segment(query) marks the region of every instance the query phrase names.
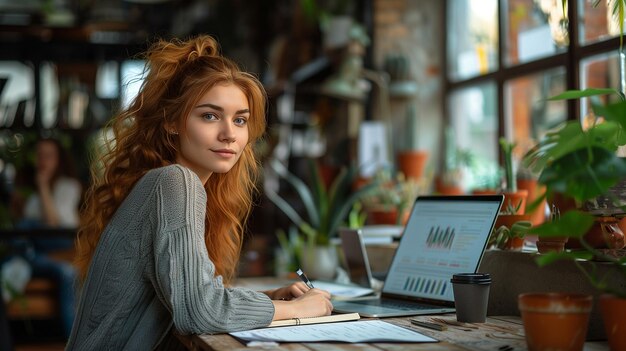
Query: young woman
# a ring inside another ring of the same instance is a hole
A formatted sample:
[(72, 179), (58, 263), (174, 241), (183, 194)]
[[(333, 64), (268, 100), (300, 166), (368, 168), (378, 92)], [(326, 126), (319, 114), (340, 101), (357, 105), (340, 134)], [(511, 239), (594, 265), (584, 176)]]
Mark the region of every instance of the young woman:
[(210, 36), (200, 36), (187, 41), (159, 41), (150, 48), (146, 56), (148, 72), (136, 100), (112, 121), (114, 141), (102, 159), (103, 173), (99, 176), (94, 172), (94, 183), (90, 189), (77, 242), (78, 253), (77, 264), (83, 283), (74, 326), (67, 350), (106, 349), (171, 349), (180, 346), (172, 333), (219, 333), (265, 326), (275, 319), (329, 315), (332, 309), (328, 292), (308, 288), (301, 282), (263, 293), (228, 286), (234, 276), (242, 243), (244, 221), (249, 213), (258, 172), (253, 146), (265, 130), (265, 95), (261, 84), (251, 75), (241, 71), (233, 62), (219, 54), (217, 43)]

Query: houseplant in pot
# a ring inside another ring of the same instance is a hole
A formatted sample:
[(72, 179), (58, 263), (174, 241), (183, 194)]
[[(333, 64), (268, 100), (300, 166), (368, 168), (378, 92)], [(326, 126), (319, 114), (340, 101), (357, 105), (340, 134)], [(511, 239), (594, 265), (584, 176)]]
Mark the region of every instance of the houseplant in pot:
[(503, 208), (515, 208), (517, 209), (515, 214), (525, 214), (526, 200), (528, 194), (527, 190), (521, 190), (517, 188), (517, 184), (516, 173), (514, 169), (513, 156), (513, 150), (516, 145), (514, 142), (510, 142), (505, 138), (503, 137), (498, 140), (501, 148), (504, 160), (505, 181), (506, 183), (503, 192), (505, 198), (503, 204)]
[[(617, 148), (626, 144), (626, 100), (621, 92), (614, 89), (588, 89), (580, 91), (568, 91), (552, 98), (550, 100), (590, 98), (593, 112), (597, 117), (585, 130), (578, 121), (569, 121), (553, 132), (548, 133), (525, 157), (525, 163), (541, 172), (539, 182), (547, 187), (543, 197), (550, 197), (557, 193), (562, 197), (574, 201), (578, 208), (567, 211), (560, 218), (531, 229), (529, 233), (537, 234), (540, 238), (545, 237), (565, 236), (579, 240), (582, 249), (575, 251), (553, 252), (540, 256), (537, 262), (542, 266), (561, 259), (569, 259), (574, 261), (593, 285), (606, 294), (601, 296), (600, 303), (610, 345), (613, 350), (622, 350), (626, 348), (626, 321), (623, 317), (626, 313), (626, 289), (616, 290), (615, 284), (626, 285), (626, 258), (612, 256), (609, 252), (597, 249), (585, 241), (584, 236), (594, 224), (597, 216), (608, 217), (618, 217), (626, 214), (624, 200), (612, 189), (626, 178), (626, 161), (615, 153)], [(621, 282), (608, 282), (602, 277), (595, 276), (593, 271), (587, 271), (576, 260), (593, 258), (603, 260), (615, 265), (617, 271), (621, 273)], [(615, 248), (624, 247), (623, 232), (614, 232), (607, 236)], [(619, 101), (603, 103), (598, 97), (607, 94), (617, 96)], [(599, 197), (610, 199), (603, 207), (596, 206)], [(620, 317), (611, 317), (613, 313), (621, 313)]]
[(405, 177), (403, 173), (399, 173), (394, 177), (389, 169), (380, 169), (375, 174), (372, 180), (379, 185), (362, 198), (362, 203), (365, 211), (368, 215), (366, 220), (371, 224), (381, 224), (404, 225), (408, 219), (411, 207), (417, 196), (426, 192), (427, 186), (430, 182), (430, 177), (424, 175), (418, 179)]
[(305, 210), (306, 216), (301, 216), (294, 206), (281, 196), (272, 190), (266, 189), (266, 195), (290, 220), (297, 228), (302, 236), (300, 259), (303, 268), (311, 278), (320, 279), (333, 279), (338, 265), (338, 260), (335, 247), (331, 245), (331, 239), (337, 236), (337, 230), (346, 218), (354, 203), (370, 192), (378, 186), (377, 182), (370, 183), (352, 192), (351, 186), (358, 174), (358, 167), (351, 167), (340, 171), (328, 188), (324, 183), (317, 164), (314, 160), (310, 160), (312, 179), (309, 185), (291, 172), (277, 160), (273, 160), (270, 164), (271, 168), (283, 179), (295, 189), (301, 203)]
[(532, 226), (532, 223), (528, 220), (530, 216), (512, 214), (507, 216), (499, 215), (498, 220), (503, 217), (503, 221), (497, 222), (489, 238), (488, 247), (514, 251), (521, 251), (523, 247), (525, 235)]

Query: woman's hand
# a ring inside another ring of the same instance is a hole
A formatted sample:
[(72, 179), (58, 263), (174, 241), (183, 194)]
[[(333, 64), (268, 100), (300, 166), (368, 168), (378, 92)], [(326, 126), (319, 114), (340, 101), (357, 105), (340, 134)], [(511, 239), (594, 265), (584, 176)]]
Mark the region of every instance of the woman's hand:
[(273, 320), (287, 319), (292, 318), (304, 318), (330, 315), (333, 309), (333, 306), (330, 300), (330, 293), (326, 291), (317, 289), (310, 289), (302, 295), (290, 301), (286, 301), (278, 300), (272, 301), (274, 305), (275, 309)]
[(263, 292), (273, 300), (291, 300), (301, 296), (310, 289), (302, 282), (297, 282), (290, 285), (280, 288), (272, 290), (267, 291)]

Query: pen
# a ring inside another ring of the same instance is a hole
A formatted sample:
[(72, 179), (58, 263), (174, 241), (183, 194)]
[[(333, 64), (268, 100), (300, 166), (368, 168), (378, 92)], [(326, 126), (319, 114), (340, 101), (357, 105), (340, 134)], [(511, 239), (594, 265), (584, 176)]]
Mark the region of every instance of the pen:
[(423, 327), (440, 331), (444, 331), (448, 328), (444, 325), (443, 325), (436, 323), (432, 323), (418, 320), (414, 319), (410, 319), (411, 323), (412, 324)]
[(299, 277), (308, 287), (312, 289), (314, 287), (303, 271), (299, 268), (296, 272), (296, 273)]

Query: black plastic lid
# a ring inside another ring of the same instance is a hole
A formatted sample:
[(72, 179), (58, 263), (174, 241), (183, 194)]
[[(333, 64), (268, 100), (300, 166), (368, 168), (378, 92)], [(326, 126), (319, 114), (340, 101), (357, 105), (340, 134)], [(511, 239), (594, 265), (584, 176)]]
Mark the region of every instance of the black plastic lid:
[(452, 280), (451, 278), (451, 283), (458, 284), (491, 284), (491, 279), (489, 273), (457, 273), (459, 274), (454, 274)]

